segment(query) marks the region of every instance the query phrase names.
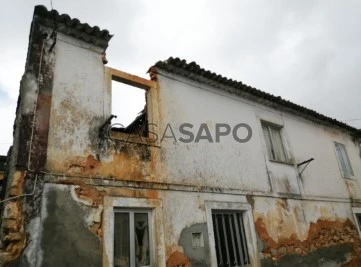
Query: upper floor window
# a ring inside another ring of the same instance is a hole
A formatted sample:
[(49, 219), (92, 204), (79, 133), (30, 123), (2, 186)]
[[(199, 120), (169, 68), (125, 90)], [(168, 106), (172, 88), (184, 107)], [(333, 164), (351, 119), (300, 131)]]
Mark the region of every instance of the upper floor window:
[(273, 160), (283, 162), (287, 162), (286, 155), (282, 140), (281, 133), (281, 127), (269, 124), (263, 123), (262, 122), (262, 127), (264, 135), (268, 153), (270, 159)]
[(115, 140), (126, 141), (136, 143), (144, 143), (152, 145), (157, 145), (157, 127), (158, 119), (156, 89), (156, 84), (154, 81), (145, 79), (125, 72), (108, 67), (105, 67), (105, 90), (106, 90), (103, 113), (109, 117), (111, 114), (115, 115), (119, 118), (111, 120), (111, 125), (109, 137)]
[(346, 149), (344, 145), (339, 143), (335, 143), (336, 152), (337, 156), (341, 171), (344, 177), (349, 177), (354, 175), (353, 172), (349, 159), (347, 154)]
[(117, 123), (113, 129), (115, 131), (136, 135), (147, 136), (148, 127), (147, 123), (146, 100), (146, 92), (144, 89), (132, 86), (122, 82), (120, 82), (113, 77), (112, 84), (112, 102), (111, 106), (112, 114), (116, 115), (118, 119), (114, 119), (113, 122)]

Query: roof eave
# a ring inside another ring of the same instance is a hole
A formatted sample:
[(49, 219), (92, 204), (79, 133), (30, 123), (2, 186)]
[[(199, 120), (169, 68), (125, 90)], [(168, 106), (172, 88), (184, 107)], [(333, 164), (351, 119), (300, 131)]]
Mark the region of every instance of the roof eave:
[(170, 58), (165, 61), (159, 61), (153, 66), (149, 70), (151, 77), (155, 78), (155, 75), (159, 73), (159, 71), (173, 74), (223, 90), (229, 93), (235, 94), (245, 98), (271, 107), (282, 111), (287, 112), (322, 125), (330, 126), (350, 133), (355, 138), (361, 138), (361, 130), (355, 128), (342, 122), (319, 113), (315, 111), (281, 98), (246, 85), (241, 82), (230, 79), (217, 74), (208, 70), (202, 68), (194, 62), (188, 63), (184, 60), (180, 60), (179, 58)]
[(38, 23), (46, 27), (53, 28), (62, 33), (103, 48), (105, 50), (108, 46), (108, 44), (113, 35), (110, 34), (108, 30), (102, 30), (97, 26), (90, 27), (87, 23), (82, 23), (76, 18), (72, 19), (69, 15), (65, 14), (59, 14), (56, 10), (52, 10), (48, 11), (46, 7), (41, 5), (37, 5), (34, 9), (33, 23)]

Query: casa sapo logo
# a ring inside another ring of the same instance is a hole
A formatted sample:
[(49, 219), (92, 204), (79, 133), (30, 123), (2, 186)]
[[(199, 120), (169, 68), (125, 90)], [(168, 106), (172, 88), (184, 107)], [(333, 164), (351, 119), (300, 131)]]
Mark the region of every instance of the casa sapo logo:
[[(145, 124), (135, 127), (130, 126), (126, 127), (119, 123), (116, 123), (109, 126), (107, 137), (115, 141), (118, 140), (125, 141), (138, 139), (142, 142), (153, 143), (162, 142), (165, 140), (169, 140), (182, 143), (197, 143), (201, 142), (216, 143), (220, 143), (222, 139), (231, 137), (236, 143), (247, 143), (252, 137), (252, 129), (247, 123), (239, 123), (232, 126), (232, 125), (225, 123), (216, 123), (212, 130), (209, 127), (207, 123), (202, 123), (198, 125), (194, 125), (190, 123), (183, 123), (178, 126), (175, 126), (169, 123), (165, 126), (164, 131), (157, 131), (158, 125), (153, 123)], [(125, 138), (113, 138), (110, 132), (115, 129), (119, 129), (116, 131), (123, 132), (127, 137)]]

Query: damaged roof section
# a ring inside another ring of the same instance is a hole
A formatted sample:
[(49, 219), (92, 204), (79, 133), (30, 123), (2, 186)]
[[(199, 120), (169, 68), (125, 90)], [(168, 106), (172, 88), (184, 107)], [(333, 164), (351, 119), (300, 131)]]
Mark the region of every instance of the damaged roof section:
[(179, 75), (192, 80), (198, 82), (227, 91), (227, 92), (238, 95), (283, 111), (286, 111), (312, 121), (323, 124), (347, 130), (349, 131), (357, 137), (361, 137), (361, 130), (344, 123), (335, 119), (328, 117), (308, 108), (302, 106), (281, 98), (280, 96), (275, 96), (247, 85), (241, 82), (223, 76), (205, 69), (201, 67), (195, 62), (188, 63), (186, 60), (171, 57), (164, 61), (158, 61), (154, 66), (150, 68), (149, 72), (158, 73), (158, 69), (174, 74)]
[(39, 6), (35, 6), (34, 13), (34, 20), (45, 26), (50, 27), (56, 27), (58, 31), (65, 34), (101, 47), (105, 49), (108, 47), (108, 43), (112, 36), (107, 29), (102, 30), (97, 26), (92, 27), (86, 23), (82, 23), (77, 19), (72, 19), (69, 15), (65, 14), (60, 14), (55, 10), (48, 11), (46, 7), (41, 5), (37, 5)]

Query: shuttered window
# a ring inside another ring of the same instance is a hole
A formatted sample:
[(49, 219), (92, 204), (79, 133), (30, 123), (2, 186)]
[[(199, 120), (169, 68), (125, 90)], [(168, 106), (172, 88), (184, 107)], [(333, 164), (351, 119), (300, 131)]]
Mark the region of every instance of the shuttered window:
[(222, 267), (228, 267), (249, 266), (249, 258), (247, 246), (247, 242), (245, 232), (243, 221), (243, 211), (217, 211), (212, 211), (212, 218), (214, 231), (216, 252), (217, 260), (217, 266)]
[(344, 177), (349, 177), (354, 175), (353, 172), (349, 159), (347, 154), (346, 149), (344, 145), (339, 143), (335, 143), (336, 152), (339, 163), (342, 173)]
[(286, 155), (283, 144), (281, 134), (281, 129), (282, 128), (271, 125), (263, 123), (262, 122), (262, 127), (264, 135), (268, 153), (270, 159), (282, 162), (286, 162)]

